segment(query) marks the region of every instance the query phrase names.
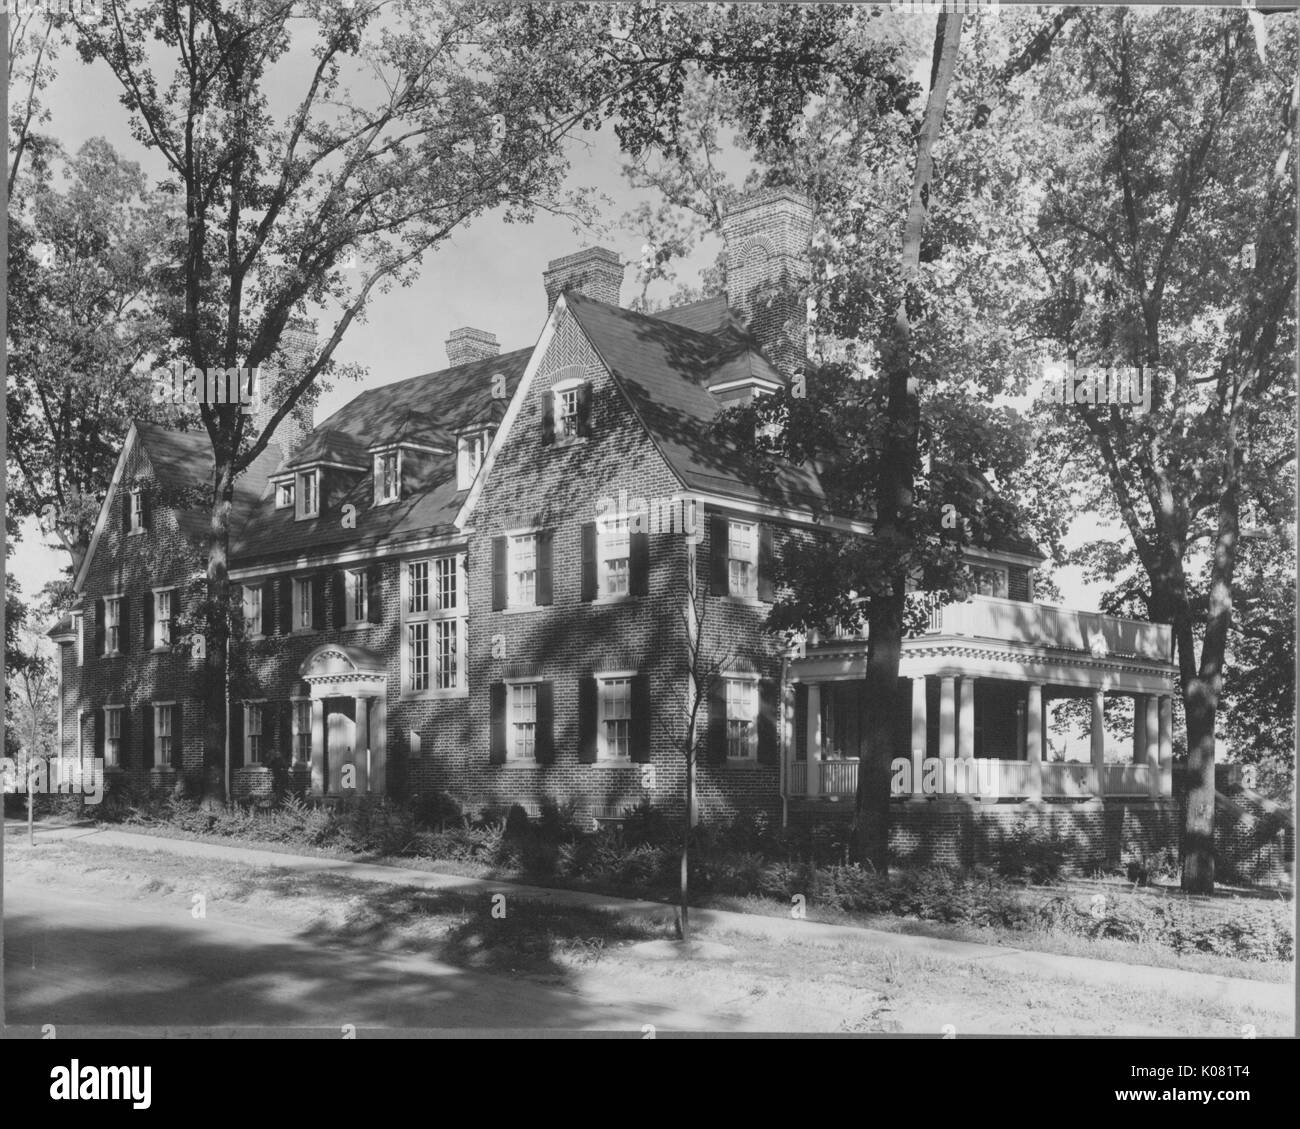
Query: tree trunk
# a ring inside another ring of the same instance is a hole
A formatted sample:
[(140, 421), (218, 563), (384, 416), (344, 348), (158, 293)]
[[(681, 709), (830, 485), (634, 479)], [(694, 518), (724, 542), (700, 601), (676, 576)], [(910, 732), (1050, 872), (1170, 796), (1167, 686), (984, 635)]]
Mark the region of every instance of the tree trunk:
[(206, 578), (206, 603), (203, 625), (205, 633), (202, 696), (205, 708), (202, 795), (205, 808), (223, 803), (227, 800), (225, 783), (226, 733), (228, 710), (226, 689), (229, 588), (228, 564), (230, 523), (233, 500), (234, 476), (233, 459), (218, 452), (213, 481), (213, 503), (210, 516)]

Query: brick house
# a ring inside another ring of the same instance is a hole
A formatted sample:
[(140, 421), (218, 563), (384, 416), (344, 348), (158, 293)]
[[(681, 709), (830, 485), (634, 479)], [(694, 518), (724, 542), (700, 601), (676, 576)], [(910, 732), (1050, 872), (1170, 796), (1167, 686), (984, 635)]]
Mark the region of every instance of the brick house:
[[(254, 688), (230, 706), (233, 792), (250, 797), (271, 790), (273, 760), (286, 765), (291, 786), (310, 796), (452, 794), (471, 809), (570, 801), (600, 820), (642, 801), (682, 810), (688, 641), (719, 671), (707, 683), (695, 795), (703, 818), (747, 812), (786, 822), (843, 817), (852, 806), (860, 749), (864, 639), (808, 637), (792, 647), (761, 630), (773, 597), (772, 565), (790, 542), (830, 527), (869, 536), (869, 525), (825, 515), (816, 472), (794, 465), (759, 474), (709, 427), (720, 408), (782, 387), (805, 352), (804, 297), (812, 213), (805, 199), (772, 188), (743, 199), (725, 220), (730, 293), (648, 316), (618, 306), (623, 267), (613, 253), (593, 248), (552, 262), (543, 279), (549, 311), (536, 346), (502, 354), (493, 336), (468, 327), (451, 335), (447, 369), (365, 391), (318, 426), (289, 426), (239, 482), (232, 528), (231, 579), (242, 586)], [(1174, 669), (1169, 628), (1035, 603), (1036, 546), (1015, 542), (971, 554), (982, 592), (964, 604), (934, 608), (929, 632), (905, 643), (901, 675), (911, 683), (915, 773), (897, 798), (894, 841), (908, 857), (967, 860), (1026, 821), (1073, 836), (1084, 856), (1110, 857), (1116, 834), (1160, 845), (1174, 841), (1170, 735)], [(169, 788), (202, 769), (197, 660), (171, 648), (171, 626), (199, 569), (204, 511), (171, 499), (206, 480), (205, 436), (137, 426), (130, 431), (76, 586), (78, 606), (51, 634), (61, 644), (62, 745), (68, 755), (95, 756), (140, 787)], [(1054, 762), (1045, 756), (1044, 703), (1053, 696), (1089, 696), (1094, 720), (1089, 760)], [(1133, 748), (1108, 752), (1100, 720), (1104, 694), (1135, 699)], [(972, 764), (994, 785), (981, 801)], [(941, 762), (923, 786), (925, 756)]]

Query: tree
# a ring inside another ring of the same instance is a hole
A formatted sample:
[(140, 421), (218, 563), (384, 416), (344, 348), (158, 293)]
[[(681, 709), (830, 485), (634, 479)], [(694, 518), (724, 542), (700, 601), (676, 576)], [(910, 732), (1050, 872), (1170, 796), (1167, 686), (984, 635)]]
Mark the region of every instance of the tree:
[[(1082, 485), (1077, 502), (1120, 517), (1145, 577), (1143, 599), (1151, 620), (1172, 625), (1187, 732), (1189, 771), (1182, 884), (1190, 892), (1212, 891), (1215, 733), (1234, 618), (1234, 589), (1241, 556), (1241, 506), (1253, 502), (1269, 527), (1291, 520), (1290, 506), (1272, 485), (1294, 457), (1293, 392), (1288, 361), (1294, 349), (1295, 131), (1300, 89), (1294, 77), (1295, 27), (1288, 21), (1268, 20), (1267, 44), (1257, 39), (1246, 13), (1146, 13), (1092, 11), (1076, 23), (1061, 52), (1020, 104), (1021, 120), (1038, 123), (1025, 157), (1026, 181), (1042, 186), (1041, 210), (1030, 236), (1049, 295), (1024, 311), (1072, 363), (1132, 368), (1151, 390), (1150, 412), (1077, 403), (1049, 413), (1051, 459)], [(1078, 144), (1083, 125), (1091, 126), (1091, 144)], [(1205, 600), (1198, 608), (1198, 573)]]
[(48, 642), (27, 630), (22, 644), (25, 660), (18, 667), (16, 685), (19, 697), (15, 718), (23, 738), (23, 745), (20, 771), (26, 782), (29, 844), (34, 844), (34, 795), (38, 780), (43, 774), (48, 781), (48, 762), (55, 753), (58, 704), (54, 666), (49, 657), (41, 653), (42, 645)]

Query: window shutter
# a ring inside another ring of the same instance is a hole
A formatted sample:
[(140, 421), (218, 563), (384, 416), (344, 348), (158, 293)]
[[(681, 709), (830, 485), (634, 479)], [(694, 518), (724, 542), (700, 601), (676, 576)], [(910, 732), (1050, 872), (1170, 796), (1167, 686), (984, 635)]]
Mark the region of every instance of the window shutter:
[(335, 629), (341, 629), (347, 622), (347, 569), (337, 569), (334, 574), (333, 590), (334, 602), (333, 618)]
[(153, 769), (155, 760), (155, 707), (147, 703), (141, 706), (142, 736), (143, 762), (142, 767), (147, 770)]
[(105, 654), (106, 646), (105, 613), (105, 600), (97, 597), (94, 602), (94, 654), (101, 656)]
[(729, 594), (728, 554), (729, 534), (729, 524), (727, 519), (719, 515), (712, 515), (710, 519), (710, 594), (724, 596)]
[(490, 684), (490, 764), (503, 764), (506, 759), (506, 696), (507, 688), (504, 682), (497, 681)]
[(506, 570), (507, 548), (507, 538), (503, 536), (497, 536), (492, 539), (492, 610), (496, 611), (503, 610), (507, 605), (507, 577)]
[(141, 652), (149, 652), (154, 646), (154, 603), (155, 597), (152, 592), (147, 592), (141, 597), (142, 601), (141, 617), (142, 623), (142, 639)]
[(647, 596), (649, 592), (649, 534), (644, 532), (631, 532), (629, 539), (629, 551), (630, 555), (629, 568), (629, 591), (632, 596)]
[(244, 762), (244, 718), (243, 703), (238, 701), (231, 701), (229, 708), (229, 717), (228, 721), (230, 738), (229, 742), (232, 771), (243, 766)]
[(278, 703), (276, 728), (277, 750), (286, 766), (292, 764), (293, 758), (293, 724), (294, 703), (290, 700), (282, 700)]
[(93, 749), (95, 758), (102, 760), (105, 754), (106, 742), (106, 722), (105, 709), (98, 708), (93, 711), (94, 724)]
[(268, 581), (263, 583), (260, 587), (261, 595), (261, 618), (260, 631), (265, 637), (274, 634), (275, 628), (273, 597), (274, 584)]
[(594, 763), (597, 759), (597, 749), (598, 701), (597, 682), (594, 677), (587, 676), (579, 679), (579, 759), (581, 763)]
[(377, 624), (382, 622), (382, 594), (381, 587), (382, 581), (381, 566), (373, 565), (366, 569), (365, 579), (367, 590), (366, 600), (368, 622)]
[(598, 582), (597, 539), (596, 522), (583, 523), (581, 530), (582, 554), (581, 599), (586, 602), (592, 601), (596, 598)]
[(591, 397), (592, 389), (590, 383), (583, 383), (577, 390), (577, 413), (578, 435), (583, 437), (591, 435)]
[(1011, 565), (1008, 569), (1008, 598), (1015, 601), (1027, 602), (1031, 600), (1030, 587), (1030, 569), (1026, 566)]
[(553, 683), (549, 681), (536, 683), (537, 711), (536, 757), (539, 763), (552, 763), (554, 759), (554, 716)]
[(290, 634), (293, 629), (294, 622), (293, 615), (293, 577), (281, 577), (278, 583), (278, 606), (280, 629), (281, 634), (286, 635)]
[(125, 705), (118, 711), (120, 720), (119, 729), (119, 763), (123, 768), (127, 767), (131, 759), (129, 753), (129, 740), (131, 713), (130, 707)]
[(759, 763), (776, 765), (779, 758), (778, 725), (778, 685), (775, 679), (766, 678), (759, 681), (759, 708), (757, 742), (757, 759)]
[(122, 533), (123, 537), (127, 536), (130, 532), (131, 528), (131, 507), (132, 501), (130, 488), (125, 488), (122, 493), (121, 503), (122, 523)]
[(714, 679), (709, 691), (707, 733), (708, 759), (715, 763), (725, 762), (726, 756), (726, 680), (719, 677)]
[(326, 621), (325, 606), (325, 574), (319, 573), (310, 578), (312, 609), (312, 629), (317, 630), (324, 630)]
[(147, 486), (142, 490), (141, 501), (141, 514), (142, 528), (147, 530), (151, 528), (152, 507), (151, 506), (151, 489)]
[(651, 709), (649, 676), (645, 674), (638, 674), (631, 679), (631, 689), (630, 755), (633, 762), (648, 763), (651, 758)]
[(548, 389), (542, 393), (542, 445), (553, 445), (555, 440), (554, 423), (554, 393)]
[(758, 525), (757, 570), (757, 593), (759, 600), (769, 602), (774, 601), (773, 558), (773, 529), (769, 524), (763, 523)]
[(552, 531), (548, 529), (538, 532), (536, 542), (536, 562), (537, 566), (536, 587), (536, 603), (540, 606), (550, 606), (553, 601), (553, 556)]
[(118, 634), (119, 642), (119, 653), (126, 654), (130, 651), (131, 633), (130, 600), (128, 596), (124, 595), (119, 599), (119, 630)]
[(184, 734), (182, 704), (178, 701), (172, 708), (172, 731), (171, 766), (179, 771), (183, 766), (183, 738)]

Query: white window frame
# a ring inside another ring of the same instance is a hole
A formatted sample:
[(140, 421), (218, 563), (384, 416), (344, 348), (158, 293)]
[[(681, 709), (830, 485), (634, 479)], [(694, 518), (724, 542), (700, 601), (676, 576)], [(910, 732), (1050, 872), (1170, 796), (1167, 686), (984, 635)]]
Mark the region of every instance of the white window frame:
[[(596, 675), (597, 689), (597, 731), (596, 754), (598, 763), (623, 764), (631, 763), (631, 752), (633, 713), (633, 703), (632, 699), (634, 682), (637, 672), (632, 670), (602, 672)], [(609, 725), (610, 721), (626, 721), (628, 754), (612, 754), (609, 736)], [(615, 718), (608, 716), (612, 697), (611, 691), (616, 684), (621, 687), (625, 683), (627, 688), (626, 700), (627, 710), (626, 716)]]
[[(118, 655), (122, 653), (120, 649), (121, 635), (124, 626), (121, 622), (121, 608), (124, 594), (104, 595), (104, 648), (103, 657)], [(110, 624), (110, 607), (114, 614)], [(110, 646), (110, 639), (114, 640), (114, 645)], [(115, 631), (116, 635), (111, 634)]]
[[(507, 535), (507, 608), (531, 608), (537, 606), (538, 547), (540, 539), (540, 530), (530, 530)], [(530, 540), (532, 544), (532, 569), (516, 568), (517, 562), (521, 559), (516, 552), (517, 544)], [(531, 571), (531, 598), (524, 599), (524, 588), (520, 578)]]
[(975, 561), (968, 565), (975, 580), (975, 590), (974, 594), (983, 596), (991, 595), (980, 590), (983, 578), (991, 574), (996, 574), (1000, 579), (1000, 584), (994, 587), (1000, 587), (1000, 591), (996, 591), (991, 594), (993, 598), (1009, 599), (1009, 568), (1005, 565)]
[[(154, 738), (154, 767), (165, 766), (170, 768), (172, 745), (178, 737), (174, 732), (174, 708), (177, 703), (173, 700), (168, 701), (156, 701), (152, 702)], [(166, 733), (163, 732), (163, 711), (166, 711)], [(164, 752), (163, 742), (165, 739), (169, 744)]]
[[(103, 706), (104, 720), (104, 764), (106, 768), (113, 767), (121, 767), (122, 759), (122, 750), (121, 723), (124, 706), (120, 705)], [(114, 727), (113, 717), (116, 721), (117, 735), (113, 735), (112, 731)], [(111, 742), (117, 742), (114, 746)]]
[[(758, 675), (736, 674), (723, 675), (724, 687), (726, 737), (726, 759), (732, 761), (757, 762), (759, 715), (761, 708)], [(743, 752), (733, 753), (732, 722), (744, 722), (748, 724), (748, 731), (744, 736)], [(742, 709), (735, 710), (737, 715), (744, 713), (748, 716), (733, 716), (733, 690), (743, 689), (746, 701)]]
[[(312, 584), (311, 577), (301, 578), (295, 577), (293, 583), (293, 614), (291, 634), (309, 632), (313, 630), (314, 614)], [(305, 617), (306, 623), (302, 623)]]
[[(171, 636), (171, 620), (175, 613), (175, 587), (152, 588), (153, 614), (153, 638), (148, 642), (153, 651), (168, 651), (172, 643)], [(167, 596), (167, 616), (160, 615), (161, 608), (160, 601), (161, 596)]]
[[(320, 469), (315, 469), (298, 472), (295, 479), (295, 497), (296, 503), (295, 514), (296, 520), (304, 520), (319, 517), (320, 509)], [(310, 510), (306, 507), (309, 501), (313, 504)]]
[[(313, 706), (311, 697), (291, 697), (291, 738), (292, 742), (291, 757), (291, 765), (310, 764), (313, 714)], [(300, 738), (307, 737), (305, 751), (300, 755)], [(306, 707), (306, 722), (303, 726), (302, 707)]]
[(470, 489), (485, 459), (490, 441), (490, 432), (485, 428), (469, 432), (458, 437), (457, 444), (457, 486), (460, 491)]
[[(603, 515), (596, 523), (597, 598), (603, 600), (618, 600), (631, 598), (631, 517), (626, 514)], [(611, 561), (623, 561), (622, 572), (610, 568)], [(612, 551), (622, 547), (622, 556), (614, 556)]]
[[(506, 715), (505, 719), (506, 735), (506, 761), (529, 764), (537, 763), (536, 753), (539, 721), (539, 706), (538, 687), (544, 679), (535, 678), (506, 681)], [(532, 721), (531, 741), (532, 753), (521, 752), (520, 725), (530, 723), (517, 721), (517, 709), (522, 704), (519, 700), (526, 692), (531, 699)]]
[(262, 633), (261, 625), (262, 621), (263, 601), (265, 597), (263, 585), (259, 584), (244, 584), (242, 588), (242, 609), (247, 633), (250, 638), (262, 638)]
[(75, 637), (75, 648), (76, 664), (79, 668), (84, 662), (84, 630), (85, 618), (84, 613), (77, 612), (72, 614)]
[(296, 494), (295, 483), (293, 479), (277, 482), (274, 488), (274, 509), (284, 509), (294, 507)]
[[(755, 601), (758, 597), (758, 554), (759, 526), (757, 522), (746, 522), (729, 519), (727, 523), (728, 544), (727, 549), (727, 573), (728, 593), (732, 596), (746, 600)], [(736, 531), (748, 528), (750, 540), (744, 555), (737, 555), (736, 550), (737, 542)], [(748, 581), (743, 588), (736, 583), (736, 570), (732, 567), (737, 564), (748, 565)]]
[[(376, 452), (373, 457), (374, 477), (374, 502), (376, 506), (395, 503), (400, 499), (401, 489), (401, 448), (395, 448), (391, 450)], [(391, 459), (392, 469), (392, 490), (391, 495), (387, 489), (388, 483), (385, 471)]]
[[(368, 624), (369, 616), (367, 572), (365, 567), (357, 569), (345, 569), (345, 621), (343, 626), (350, 628)], [(359, 602), (360, 606), (359, 612), (357, 606)]]
[[(264, 707), (266, 699), (246, 699), (243, 703), (244, 725), (244, 756), (245, 766), (262, 765), (265, 751), (263, 746), (264, 726)], [(258, 740), (257, 754), (253, 750), (253, 738)]]
[[(578, 435), (580, 390), (590, 383), (584, 376), (557, 381), (552, 387), (552, 424), (554, 441), (557, 445), (573, 443), (584, 437)], [(566, 395), (574, 392), (574, 411), (572, 417), (562, 411)], [(569, 431), (563, 421), (573, 419), (573, 430)]]
[[(467, 662), (467, 558), (464, 552), (406, 559), (401, 562), (400, 578), (402, 698), (409, 699), (462, 696), (468, 693)], [(423, 672), (416, 672), (416, 634), (424, 638), (425, 659)], [(454, 669), (449, 672), (442, 659), (448, 649), (455, 656)], [(416, 673), (423, 673), (423, 685), (417, 685)], [(449, 593), (452, 598), (449, 603), (443, 599)]]
[(143, 487), (135, 487), (130, 490), (130, 522), (129, 535), (137, 535), (145, 532)]

